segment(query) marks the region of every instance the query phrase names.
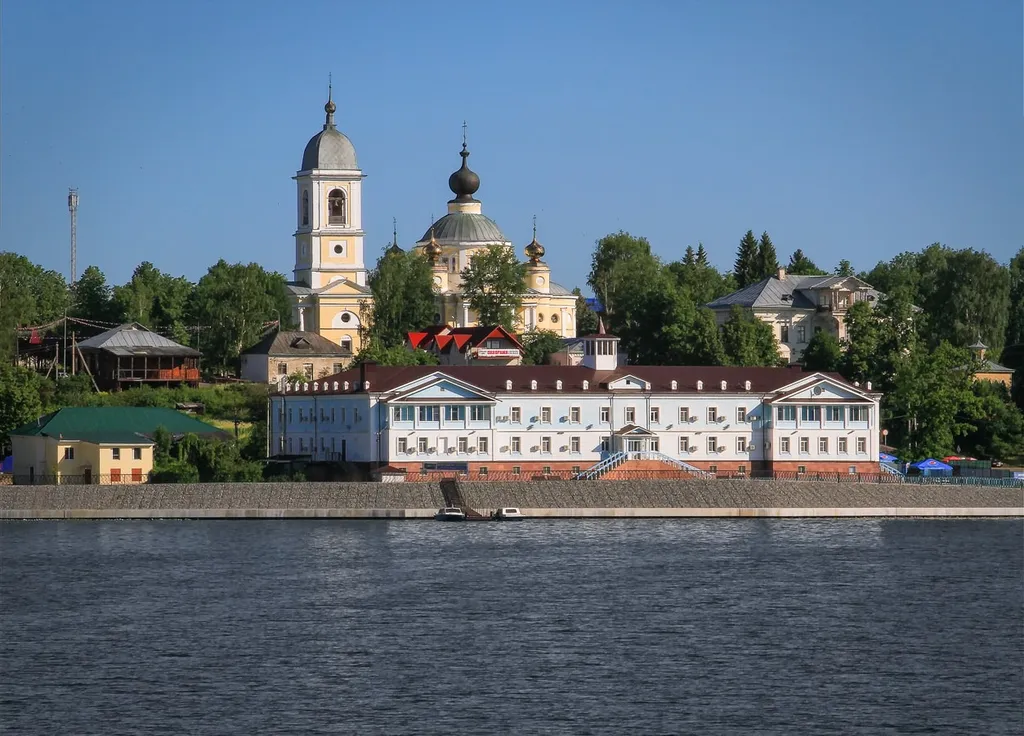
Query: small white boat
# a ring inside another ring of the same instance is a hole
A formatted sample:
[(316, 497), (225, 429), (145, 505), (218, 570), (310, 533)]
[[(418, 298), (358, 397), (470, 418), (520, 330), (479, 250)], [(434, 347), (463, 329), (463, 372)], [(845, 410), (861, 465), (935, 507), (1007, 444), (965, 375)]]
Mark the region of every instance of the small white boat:
[(435, 515), (435, 520), (442, 521), (464, 521), (466, 517), (465, 513), (459, 507), (446, 507), (439, 510)]
[(493, 512), (492, 516), (492, 520), (503, 521), (523, 520), (525, 517), (519, 508), (511, 507), (502, 507)]

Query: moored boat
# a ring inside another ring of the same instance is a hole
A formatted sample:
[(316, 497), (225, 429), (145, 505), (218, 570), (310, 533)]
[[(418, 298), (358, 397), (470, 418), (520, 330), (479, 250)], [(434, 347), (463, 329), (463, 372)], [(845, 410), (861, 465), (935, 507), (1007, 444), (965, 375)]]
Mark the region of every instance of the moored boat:
[(503, 507), (494, 511), (491, 516), (492, 520), (503, 521), (510, 521), (521, 520), (525, 518), (520, 509), (515, 507)]
[(459, 507), (446, 507), (439, 510), (435, 515), (435, 520), (442, 521), (464, 521), (466, 517), (465, 513)]

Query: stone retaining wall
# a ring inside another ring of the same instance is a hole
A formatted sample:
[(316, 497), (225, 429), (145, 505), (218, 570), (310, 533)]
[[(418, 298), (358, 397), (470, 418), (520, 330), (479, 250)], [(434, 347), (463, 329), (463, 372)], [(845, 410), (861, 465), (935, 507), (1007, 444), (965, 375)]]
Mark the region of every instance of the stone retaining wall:
[(0, 487), (0, 510), (79, 509), (135, 510), (155, 509), (431, 509), (435, 511), (445, 503), (437, 483), (368, 483), (241, 483), (116, 485), (18, 486)]
[(934, 508), (938, 507), (1021, 508), (1024, 514), (1024, 488), (907, 484), (841, 483), (809, 481), (695, 479), (684, 481), (659, 480), (639, 481), (613, 481), (464, 482), (459, 485), (467, 505), (482, 512), (505, 506), (525, 508), (786, 508), (901, 507)]
[[(537, 516), (591, 516), (696, 515), (700, 509), (721, 509), (708, 515), (791, 515), (785, 510), (801, 511), (798, 515), (850, 515), (841, 509), (860, 509), (864, 514), (907, 515), (919, 508), (921, 515), (947, 515), (958, 510), (999, 510), (1003, 514), (1024, 515), (1024, 488), (934, 485), (833, 483), (811, 481), (695, 480), (603, 481), (465, 482), (459, 484), (467, 506), (485, 513), (505, 505), (534, 510)], [(214, 518), (344, 517), (351, 518), (428, 518), (445, 503), (438, 483), (417, 482), (413, 483), (309, 483), (255, 484), (0, 486), (0, 518), (165, 518), (183, 517)]]

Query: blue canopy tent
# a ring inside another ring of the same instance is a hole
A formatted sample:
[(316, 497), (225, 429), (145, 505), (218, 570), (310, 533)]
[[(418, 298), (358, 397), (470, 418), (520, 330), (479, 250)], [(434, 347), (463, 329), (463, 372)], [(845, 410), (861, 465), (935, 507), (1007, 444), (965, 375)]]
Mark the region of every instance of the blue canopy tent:
[(0, 473), (6, 473), (8, 474), (13, 473), (13, 463), (14, 459), (13, 456), (9, 456), (0, 461)]
[(925, 459), (909, 466), (923, 476), (952, 476), (952, 466), (932, 458)]
[(886, 463), (896, 463), (900, 460), (895, 456), (883, 452), (879, 452), (879, 461)]

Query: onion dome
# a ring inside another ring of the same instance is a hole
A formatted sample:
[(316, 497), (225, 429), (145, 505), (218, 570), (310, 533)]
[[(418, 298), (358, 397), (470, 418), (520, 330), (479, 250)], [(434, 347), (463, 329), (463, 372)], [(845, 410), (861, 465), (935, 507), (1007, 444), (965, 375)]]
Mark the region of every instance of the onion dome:
[(431, 230), (429, 242), (423, 247), (424, 254), (431, 262), (436, 264), (442, 253), (442, 248), (438, 243), (434, 235), (433, 230)]
[(453, 202), (476, 202), (472, 195), (480, 188), (480, 177), (468, 167), (468, 158), (470, 154), (464, 141), (460, 155), (463, 159), (461, 168), (449, 176), (449, 187), (456, 196)]
[(525, 247), (525, 253), (532, 264), (536, 264), (540, 262), (545, 253), (545, 248), (537, 241), (536, 234), (536, 215), (533, 222), (533, 240)]

